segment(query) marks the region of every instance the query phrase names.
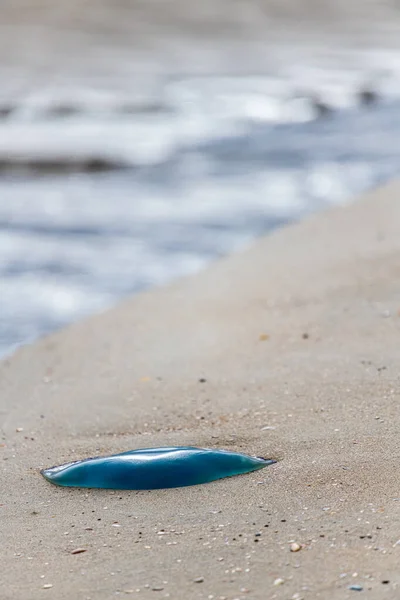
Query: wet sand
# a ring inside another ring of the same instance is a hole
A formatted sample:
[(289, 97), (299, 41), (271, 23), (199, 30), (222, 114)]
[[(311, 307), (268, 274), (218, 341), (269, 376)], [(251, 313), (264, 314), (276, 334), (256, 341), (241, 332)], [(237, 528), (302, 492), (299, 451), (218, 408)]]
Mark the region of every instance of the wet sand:
[[(400, 319), (400, 225), (399, 183), (393, 183), (346, 208), (332, 210), (261, 239), (244, 252), (222, 260), (208, 270), (163, 289), (139, 295), (103, 315), (86, 320), (23, 349), (0, 364), (1, 472), (0, 526), (2, 551), (1, 600), (125, 597), (194, 599), (351, 598), (360, 585), (370, 598), (395, 598), (400, 580), (398, 566), (400, 547), (398, 378)], [(197, 487), (151, 492), (118, 492), (55, 488), (40, 476), (38, 469), (83, 457), (141, 447), (186, 444), (225, 448), (279, 459), (277, 464), (258, 472)]]

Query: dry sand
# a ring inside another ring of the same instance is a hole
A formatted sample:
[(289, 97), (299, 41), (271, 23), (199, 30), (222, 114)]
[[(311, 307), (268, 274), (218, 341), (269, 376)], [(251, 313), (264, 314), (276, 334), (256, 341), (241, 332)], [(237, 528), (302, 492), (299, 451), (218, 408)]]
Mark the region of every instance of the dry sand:
[[(400, 490), (399, 483), (400, 235), (400, 185), (395, 183), (348, 208), (334, 210), (268, 236), (243, 253), (220, 261), (207, 271), (164, 289), (144, 294), (99, 317), (92, 318), (19, 351), (0, 365), (0, 407), (2, 424), (0, 490), (1, 600), (70, 599), (106, 599), (120, 597), (188, 599), (352, 598), (357, 592), (347, 588), (359, 584), (368, 598), (397, 598), (400, 593)], [(56, 488), (40, 477), (39, 468), (82, 457), (151, 445), (190, 444), (228, 448), (279, 458), (278, 464), (256, 473), (196, 487), (154, 492), (118, 492)], [(303, 546), (297, 553), (289, 550), (293, 541)], [(84, 553), (70, 553), (80, 547)]]

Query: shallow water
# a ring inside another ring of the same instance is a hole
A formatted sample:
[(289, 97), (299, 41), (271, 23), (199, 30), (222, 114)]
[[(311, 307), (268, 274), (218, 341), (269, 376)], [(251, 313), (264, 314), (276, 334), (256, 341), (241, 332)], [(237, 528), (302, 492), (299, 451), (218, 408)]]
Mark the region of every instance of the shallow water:
[[(353, 196), (397, 175), (400, 163), (400, 85), (398, 51), (384, 43), (383, 29), (379, 45), (354, 44), (343, 47), (329, 37), (304, 38), (272, 44), (264, 54), (256, 42), (215, 41), (200, 52), (198, 43), (177, 35), (166, 66), (155, 48), (132, 52), (122, 34), (116, 44), (114, 33), (89, 31), (102, 53), (84, 53), (80, 62), (60, 52), (69, 46), (53, 41), (46, 24), (47, 44), (58, 51), (49, 56), (45, 42), (25, 59), (15, 50), (8, 64), (0, 54), (0, 68), (4, 84), (0, 100), (0, 355), (76, 319), (111, 306), (124, 296), (202, 268), (217, 257), (239, 249), (272, 228), (326, 206), (349, 201)], [(377, 102), (362, 104), (359, 93), (362, 88), (378, 90)], [(179, 65), (170, 58), (174, 53), (182, 59)], [(15, 24), (4, 30), (11, 37)], [(28, 45), (38, 38), (26, 36)], [(134, 65), (127, 59), (134, 54)], [(87, 36), (80, 43), (88, 45)]]

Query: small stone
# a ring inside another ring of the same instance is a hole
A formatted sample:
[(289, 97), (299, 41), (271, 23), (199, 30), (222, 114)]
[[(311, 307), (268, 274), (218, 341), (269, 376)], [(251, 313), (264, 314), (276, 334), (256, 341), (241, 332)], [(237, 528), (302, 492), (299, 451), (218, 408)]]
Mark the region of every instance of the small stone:
[(354, 591), (363, 591), (363, 587), (362, 586), (357, 584), (350, 585), (348, 589)]
[(200, 583), (204, 582), (204, 577), (198, 577), (194, 579), (195, 584), (196, 583)]
[(273, 585), (275, 586), (279, 586), (284, 584), (284, 579), (280, 578), (278, 578), (274, 580)]
[(152, 591), (162, 591), (164, 589), (163, 586), (154, 586), (150, 589), (152, 589)]
[(303, 547), (299, 544), (295, 542), (290, 545), (290, 551), (293, 552), (297, 552), (301, 550), (302, 548)]
[(49, 589), (53, 587), (53, 584), (44, 584), (43, 587), (43, 589)]
[(74, 555), (83, 553), (87, 551), (87, 549), (83, 548), (77, 548), (73, 550), (72, 549), (71, 554)]
[(16, 430), (17, 433), (23, 432), (24, 428), (23, 430), (23, 427), (17, 427)]

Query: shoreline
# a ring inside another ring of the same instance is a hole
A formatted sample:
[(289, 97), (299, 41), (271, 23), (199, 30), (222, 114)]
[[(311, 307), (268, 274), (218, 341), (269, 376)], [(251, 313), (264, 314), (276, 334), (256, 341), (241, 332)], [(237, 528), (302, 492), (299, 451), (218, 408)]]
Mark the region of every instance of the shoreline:
[[(394, 182), (343, 208), (335, 208), (279, 230), (255, 242), (248, 250), (220, 260), (202, 273), (137, 296), (99, 316), (92, 317), (20, 349), (0, 363), (0, 411), (3, 423), (0, 453), (4, 459), (0, 488), (7, 491), (0, 509), (3, 553), (2, 594), (3, 599), (92, 597), (103, 599), (132, 593), (135, 597), (209, 598), (317, 598), (352, 598), (354, 584), (380, 599), (384, 590), (394, 595), (399, 584), (398, 565), (398, 438), (399, 282), (400, 230), (399, 182)], [(259, 456), (266, 452), (279, 461), (264, 471), (205, 485), (151, 493), (68, 490), (51, 487), (39, 476), (39, 468), (98, 454), (118, 452), (138, 447), (188, 444), (229, 449)], [(300, 550), (291, 552), (291, 544), (299, 544)]]

